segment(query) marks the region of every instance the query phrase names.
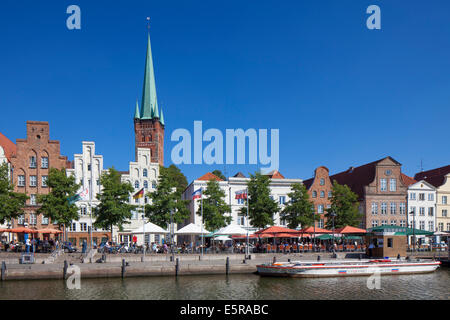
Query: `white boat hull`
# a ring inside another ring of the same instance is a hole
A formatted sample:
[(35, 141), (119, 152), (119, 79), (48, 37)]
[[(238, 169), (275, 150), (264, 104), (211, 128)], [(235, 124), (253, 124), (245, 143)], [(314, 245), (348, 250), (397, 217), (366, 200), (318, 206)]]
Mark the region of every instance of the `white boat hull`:
[(265, 276), (304, 277), (329, 277), (352, 276), (370, 276), (375, 274), (384, 275), (409, 274), (434, 272), (440, 265), (440, 261), (432, 261), (430, 262), (403, 262), (397, 263), (393, 262), (383, 263), (329, 263), (312, 263), (309, 265), (306, 263), (297, 263), (276, 264), (258, 265), (257, 270), (260, 275)]

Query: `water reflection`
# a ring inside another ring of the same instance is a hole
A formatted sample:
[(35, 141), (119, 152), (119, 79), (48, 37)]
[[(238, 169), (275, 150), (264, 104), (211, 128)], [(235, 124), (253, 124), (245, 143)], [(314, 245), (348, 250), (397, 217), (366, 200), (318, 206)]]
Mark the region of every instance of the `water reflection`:
[(265, 278), (254, 275), (232, 275), (165, 277), (159, 277), (115, 279), (81, 279), (81, 289), (67, 289), (63, 280), (10, 281), (0, 282), (0, 299), (92, 299), (115, 300), (138, 299), (166, 300), (171, 299), (230, 299), (239, 300), (256, 299), (260, 300), (271, 299), (295, 300), (304, 299), (414, 299), (436, 299), (449, 300), (450, 271), (446, 269), (440, 269), (434, 273), (421, 275), (409, 275), (387, 276), (381, 277), (381, 290), (371, 290), (367, 288), (367, 277), (330, 278), (308, 279), (292, 278)]

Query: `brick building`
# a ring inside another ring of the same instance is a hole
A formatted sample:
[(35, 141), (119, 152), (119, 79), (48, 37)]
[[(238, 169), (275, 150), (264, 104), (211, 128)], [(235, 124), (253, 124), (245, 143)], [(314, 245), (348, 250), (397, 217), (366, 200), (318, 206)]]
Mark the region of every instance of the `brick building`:
[(330, 176), (331, 183), (335, 180), (342, 185), (347, 185), (351, 190), (357, 194), (360, 204), (359, 208), (363, 216), (360, 226), (365, 229), (383, 225), (390, 225), (407, 226), (407, 190), (409, 184), (405, 182), (409, 177), (401, 173), (401, 164), (389, 156), (382, 159), (357, 167), (351, 167), (346, 171)]
[(150, 39), (150, 35), (148, 35), (148, 40), (145, 66), (144, 79), (141, 107), (140, 109), (137, 101), (134, 119), (135, 141), (135, 159), (138, 159), (138, 148), (147, 148), (151, 150), (151, 157), (150, 162), (155, 163), (159, 163), (162, 167), (164, 163), (164, 121), (163, 110), (159, 113), (153, 64)]
[(314, 173), (314, 177), (304, 181), (303, 183), (308, 190), (308, 192), (310, 199), (314, 204), (315, 216), (315, 225), (320, 228), (324, 228), (326, 223), (325, 212), (326, 214), (326, 209), (330, 208), (331, 204), (332, 186), (333, 186), (329, 176), (329, 169), (324, 166), (319, 166), (321, 167), (316, 168)]
[(16, 153), (11, 157), (12, 175), (16, 192), (25, 193), (29, 198), (24, 209), (25, 214), (17, 219), (12, 219), (11, 223), (13, 228), (15, 227), (27, 225), (31, 228), (39, 229), (40, 228), (59, 228), (59, 226), (41, 215), (37, 216), (36, 211), (39, 207), (36, 200), (37, 195), (42, 194), (48, 194), (49, 192), (46, 182), (48, 178), (49, 168), (54, 168), (58, 169), (65, 168), (68, 164), (67, 157), (60, 155), (60, 141), (50, 140), (49, 129), (49, 122), (27, 121), (27, 139), (16, 139)]

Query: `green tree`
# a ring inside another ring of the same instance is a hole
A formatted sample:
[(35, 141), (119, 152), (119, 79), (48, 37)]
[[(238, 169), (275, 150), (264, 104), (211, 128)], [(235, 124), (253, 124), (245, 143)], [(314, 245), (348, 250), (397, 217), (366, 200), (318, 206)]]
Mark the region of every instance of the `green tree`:
[(128, 223), (132, 216), (132, 212), (136, 207), (133, 205), (129, 204), (129, 199), (130, 195), (134, 190), (133, 186), (129, 183), (122, 182), (120, 173), (112, 167), (107, 172), (101, 173), (100, 182), (102, 188), (101, 192), (97, 194), (96, 198), (100, 201), (99, 205), (95, 207), (93, 211), (95, 219), (94, 226), (102, 228), (106, 230), (110, 229), (112, 233), (113, 226), (118, 226), (121, 230), (123, 225)]
[(213, 174), (223, 180), (226, 180), (226, 178), (220, 170), (216, 170), (212, 171), (212, 173)]
[(78, 209), (74, 202), (69, 201), (69, 198), (74, 198), (81, 185), (75, 183), (75, 176), (67, 176), (66, 171), (63, 167), (61, 170), (54, 168), (50, 168), (47, 183), (47, 184), (51, 191), (47, 194), (37, 196), (37, 201), (40, 205), (40, 207), (37, 211), (38, 214), (42, 214), (50, 219), (66, 226), (70, 224), (74, 220), (79, 220), (79, 214)]
[(151, 222), (165, 229), (171, 221), (171, 212), (173, 212), (173, 223), (182, 223), (185, 219), (189, 218), (190, 212), (187, 207), (190, 201), (191, 200), (182, 200), (181, 195), (185, 188), (180, 183), (184, 179), (180, 179), (182, 174), (174, 165), (174, 169), (170, 169), (172, 166), (168, 170), (164, 169), (160, 171), (157, 187), (155, 191), (147, 194), (151, 200), (151, 204), (145, 205), (145, 214)]
[(160, 166), (160, 174), (163, 174), (168, 176), (170, 181), (175, 184), (175, 186), (180, 195), (182, 194), (188, 185), (188, 183), (187, 179), (184, 174), (183, 174), (179, 168), (172, 164), (168, 168)]
[(14, 186), (9, 178), (9, 167), (7, 163), (0, 164), (0, 225), (11, 219), (16, 218), (24, 213), (22, 208), (25, 206), (26, 201), (28, 198), (24, 193), (18, 193), (14, 192)]
[(334, 220), (334, 227), (339, 228), (347, 226), (347, 225), (355, 227), (359, 225), (362, 216), (359, 212), (359, 208), (358, 195), (351, 190), (347, 185), (340, 185), (334, 179), (333, 184), (331, 202), (331, 207), (326, 210), (325, 218), (327, 218), (326, 227), (331, 230), (332, 226), (332, 213), (336, 214), (335, 215)]
[[(273, 215), (280, 210), (278, 203), (270, 198), (270, 178), (256, 171), (255, 175), (250, 174), (250, 179), (247, 184), (248, 188), (248, 192), (249, 218), (251, 225), (260, 229), (264, 228), (268, 225), (274, 225)], [(240, 210), (240, 215), (247, 216), (247, 208), (243, 206)]]
[(302, 184), (296, 183), (291, 186), (292, 193), (287, 193), (290, 199), (289, 201), (281, 213), (281, 218), (288, 222), (288, 227), (294, 229), (301, 225), (302, 228), (304, 228), (312, 225), (314, 220), (314, 214), (313, 203), (309, 200), (309, 196), (306, 187)]
[[(210, 231), (213, 231), (226, 226), (230, 224), (232, 220), (232, 216), (225, 216), (225, 213), (231, 212), (231, 206), (227, 205), (225, 201), (226, 194), (220, 187), (218, 181), (214, 180), (209, 180), (207, 184), (206, 190), (204, 190), (203, 206), (203, 219), (206, 229)], [(201, 206), (200, 205), (196, 214), (201, 215)], [(201, 202), (201, 199), (196, 201)]]

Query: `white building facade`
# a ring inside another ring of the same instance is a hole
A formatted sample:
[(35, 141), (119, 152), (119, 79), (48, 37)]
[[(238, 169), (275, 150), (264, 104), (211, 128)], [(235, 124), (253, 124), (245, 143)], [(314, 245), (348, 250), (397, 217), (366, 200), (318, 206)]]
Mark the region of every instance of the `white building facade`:
[[(247, 189), (247, 183), (251, 180), (241, 174), (229, 178), (225, 181), (215, 176), (211, 173), (208, 173), (193, 182), (187, 187), (182, 196), (183, 200), (192, 200), (192, 193), (200, 188), (206, 189), (208, 181), (212, 178), (218, 181), (220, 188), (226, 193), (226, 203), (231, 206), (231, 213), (227, 214), (233, 218), (230, 224), (238, 225), (252, 233), (257, 230), (247, 220), (247, 216), (239, 214), (242, 207), (246, 208), (246, 201), (243, 199), (236, 199), (236, 193)], [(286, 227), (286, 222), (280, 219), (280, 213), (289, 200), (288, 193), (292, 193), (291, 186), (295, 183), (302, 183), (302, 179), (287, 179), (281, 176), (278, 178), (270, 178), (270, 190), (272, 199), (278, 202), (281, 210), (274, 215), (274, 225)], [(193, 223), (201, 227), (201, 215), (197, 213), (202, 204), (199, 198), (194, 201), (190, 201), (189, 208), (191, 213), (190, 218), (184, 225)], [(212, 232), (213, 230), (208, 230)]]
[[(436, 222), (436, 188), (432, 185), (424, 180), (422, 180), (408, 186), (408, 214), (407, 220), (408, 226), (418, 229), (435, 232), (437, 227)], [(421, 236), (416, 236), (417, 241), (420, 243), (429, 243), (429, 237)]]
[[(142, 219), (143, 205), (151, 203), (149, 198), (147, 195), (148, 192), (154, 192), (156, 189), (159, 176), (159, 163), (151, 163), (151, 150), (147, 148), (137, 148), (137, 160), (129, 163), (129, 171), (122, 174), (121, 181), (130, 183), (133, 186), (134, 190), (130, 196), (129, 203), (133, 205), (139, 206), (138, 209), (133, 211), (132, 219), (129, 222), (121, 227), (123, 228), (120, 232), (118, 227), (114, 227), (113, 232), (113, 239), (118, 242), (127, 244), (132, 242), (133, 235), (132, 231), (143, 226), (144, 223), (148, 222), (147, 218)], [(146, 242), (149, 243), (154, 242), (161, 243), (162, 239), (161, 235), (155, 235), (146, 235)], [(134, 200), (133, 195), (144, 187), (144, 197)], [(142, 245), (144, 238), (142, 234), (141, 235), (137, 234), (137, 244)]]
[(100, 177), (103, 172), (103, 155), (95, 155), (95, 142), (82, 141), (82, 154), (74, 154), (74, 159), (72, 168), (66, 170), (68, 176), (74, 176), (77, 184), (81, 185), (79, 192), (84, 190), (88, 190), (87, 197), (76, 202), (79, 212), (80, 219), (72, 222), (68, 229), (68, 239), (74, 246), (81, 246), (84, 240), (89, 246), (91, 239), (91, 227), (92, 229), (92, 239), (93, 245), (97, 245), (107, 240), (111, 240), (111, 234), (110, 230), (97, 229), (91, 225), (96, 221), (92, 214), (92, 209), (100, 203), (96, 198), (97, 194), (101, 192)]

